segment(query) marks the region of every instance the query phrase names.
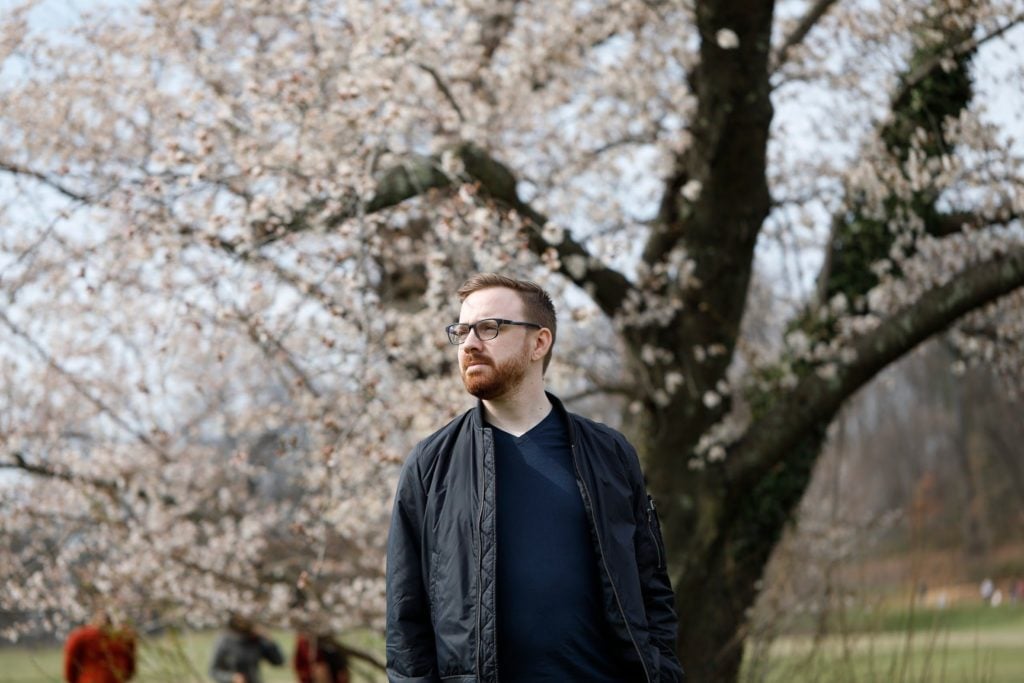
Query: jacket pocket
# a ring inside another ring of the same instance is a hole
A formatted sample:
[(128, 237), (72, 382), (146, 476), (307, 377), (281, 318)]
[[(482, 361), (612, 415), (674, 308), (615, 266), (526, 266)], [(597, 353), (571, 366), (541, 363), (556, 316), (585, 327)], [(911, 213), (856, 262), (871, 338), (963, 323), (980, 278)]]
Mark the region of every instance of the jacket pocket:
[(661, 570), (665, 568), (666, 556), (665, 548), (661, 532), (660, 525), (655, 504), (653, 499), (648, 493), (647, 500), (647, 507), (646, 511), (648, 530), (651, 536), (657, 555), (657, 569)]

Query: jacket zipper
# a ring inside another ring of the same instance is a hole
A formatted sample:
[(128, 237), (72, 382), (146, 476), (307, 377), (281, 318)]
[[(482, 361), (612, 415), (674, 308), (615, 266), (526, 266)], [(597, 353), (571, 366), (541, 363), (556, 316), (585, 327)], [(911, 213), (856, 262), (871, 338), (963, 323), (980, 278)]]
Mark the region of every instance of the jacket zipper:
[(657, 556), (657, 569), (663, 569), (661, 544), (655, 531), (656, 509), (653, 497), (648, 494), (648, 506), (647, 513), (648, 529), (655, 547)]
[[(480, 647), (482, 636), (481, 619), (483, 596), (483, 587), (482, 583), (483, 571), (483, 544), (482, 521), (485, 500), (486, 476), (482, 476), (477, 522), (478, 558), (478, 573), (477, 580), (478, 588), (477, 621), (476, 656), (476, 671), (479, 678), (482, 674), (481, 670)], [(486, 443), (483, 443), (483, 459), (486, 463)], [(481, 442), (485, 440), (484, 430), (481, 430)]]
[[(487, 489), (487, 477), (482, 475), (479, 509), (477, 523), (478, 545), (478, 598), (477, 611), (476, 671), (478, 679), (483, 680), (483, 675), (481, 657), (481, 644), (483, 637), (481, 617), (483, 602), (483, 540), (482, 521)], [(493, 440), (489, 444), (486, 438), (488, 434), (488, 430), (481, 428), (481, 439), (484, 443), (483, 454), (483, 465), (486, 465), (488, 446), (493, 449)], [(497, 658), (495, 653), (495, 663), (494, 682), (498, 682)], [(496, 607), (495, 609), (495, 621), (496, 619)]]
[(592, 506), (590, 500), (590, 493), (582, 476), (577, 461), (575, 443), (570, 443), (575, 473), (583, 495), (585, 508), (590, 522), (594, 530), (594, 535), (597, 541), (599, 556), (610, 585), (629, 637), (637, 653), (644, 672), (646, 681), (650, 683), (652, 679), (642, 652), (632, 632), (610, 571), (608, 568), (601, 541), (593, 516)]

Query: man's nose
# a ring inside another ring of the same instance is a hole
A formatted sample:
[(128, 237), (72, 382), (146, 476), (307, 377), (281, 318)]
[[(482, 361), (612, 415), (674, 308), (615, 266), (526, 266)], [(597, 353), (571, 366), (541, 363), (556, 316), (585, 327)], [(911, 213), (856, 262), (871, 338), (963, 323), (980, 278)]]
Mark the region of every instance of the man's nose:
[(475, 326), (466, 337), (462, 345), (463, 349), (477, 349), (482, 348), (483, 342), (479, 339)]

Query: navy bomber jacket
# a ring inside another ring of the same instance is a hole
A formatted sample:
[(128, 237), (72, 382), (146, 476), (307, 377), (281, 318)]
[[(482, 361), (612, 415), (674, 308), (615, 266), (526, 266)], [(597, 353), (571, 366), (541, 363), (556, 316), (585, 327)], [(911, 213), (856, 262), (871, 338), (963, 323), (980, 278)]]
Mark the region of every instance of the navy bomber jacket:
[[(388, 679), (393, 683), (496, 683), (499, 679), (496, 648), (495, 587), (496, 565), (495, 458), (492, 430), (484, 424), (482, 403), (415, 446), (400, 474), (388, 541), (386, 637)], [(675, 653), (677, 622), (658, 520), (646, 490), (635, 450), (618, 431), (566, 411), (557, 397), (547, 394), (568, 427), (575, 470), (598, 557), (604, 608), (622, 661), (635, 672), (636, 680), (656, 683), (681, 681), (684, 674)]]

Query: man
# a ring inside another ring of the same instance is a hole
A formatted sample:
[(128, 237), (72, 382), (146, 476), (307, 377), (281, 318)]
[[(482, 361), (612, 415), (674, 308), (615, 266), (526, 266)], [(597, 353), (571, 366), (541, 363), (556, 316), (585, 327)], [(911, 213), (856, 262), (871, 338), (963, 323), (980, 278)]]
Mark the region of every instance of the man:
[(253, 619), (238, 613), (230, 613), (227, 628), (217, 641), (209, 668), (210, 675), (216, 683), (263, 683), (259, 663), (264, 659), (274, 666), (283, 666), (284, 656), (277, 644), (263, 633)]
[(109, 613), (100, 609), (89, 623), (74, 630), (69, 634), (64, 651), (64, 676), (66, 683), (125, 683), (133, 677), (136, 664), (134, 635), (131, 631), (114, 628)]
[(447, 328), (450, 343), (457, 345), (461, 377), (468, 392), (479, 399), (477, 406), (418, 444), (406, 462), (399, 479), (388, 543), (387, 590), (387, 670), (391, 683), (454, 681), (465, 683), (680, 681), (683, 673), (674, 651), (677, 624), (658, 523), (644, 485), (636, 453), (623, 436), (611, 428), (567, 412), (557, 398), (544, 391), (544, 376), (556, 335), (555, 312), (550, 297), (536, 284), (492, 274), (477, 274), (458, 290), (462, 302), (459, 322)]

